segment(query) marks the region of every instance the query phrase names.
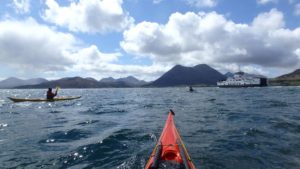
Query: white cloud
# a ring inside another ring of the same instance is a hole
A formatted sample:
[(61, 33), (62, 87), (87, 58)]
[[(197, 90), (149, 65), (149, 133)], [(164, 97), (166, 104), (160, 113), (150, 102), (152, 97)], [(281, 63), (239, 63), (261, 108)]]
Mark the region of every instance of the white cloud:
[(76, 32), (101, 33), (113, 31), (121, 31), (126, 28), (130, 26), (134, 22), (133, 18), (129, 16), (128, 12), (124, 11), (122, 7), (123, 0), (80, 0), (77, 2), (71, 2), (69, 6), (61, 6), (54, 0), (47, 0), (46, 4), (48, 8), (44, 11), (43, 18), (47, 21), (63, 27), (66, 27), (70, 30)]
[(299, 66), (299, 59), (295, 52), (299, 47), (300, 41), (300, 28), (292, 30), (285, 28), (284, 17), (282, 13), (275, 9), (273, 9), (268, 12), (259, 14), (251, 24), (240, 24), (227, 19), (222, 15), (215, 12), (205, 13), (197, 13), (189, 12), (184, 14), (178, 13), (173, 13), (166, 24), (160, 24), (152, 22), (141, 22), (123, 33), (124, 39), (120, 44), (125, 51), (136, 56), (149, 57), (153, 60), (155, 64), (170, 65), (181, 64), (189, 66), (201, 63), (206, 63), (223, 69), (227, 65), (234, 64), (248, 66), (248, 70), (252, 67), (258, 71), (262, 68), (287, 68), (291, 69), (295, 67)]
[(16, 12), (21, 14), (28, 13), (30, 10), (30, 0), (13, 0), (13, 7), (14, 7)]
[(63, 55), (62, 51), (72, 50), (73, 46), (76, 42), (75, 38), (71, 34), (61, 33), (55, 31), (45, 26), (38, 24), (34, 19), (30, 18), (24, 21), (18, 21), (6, 20), (0, 22), (0, 51), (1, 63), (5, 63), (17, 67), (22, 67), (31, 69), (35, 69), (48, 70), (57, 68), (62, 70), (64, 65), (71, 64), (71, 60), (66, 59)]
[(98, 63), (105, 63), (117, 61), (119, 56), (121, 56), (121, 54), (119, 53), (110, 53), (108, 54), (100, 52), (100, 51), (97, 46), (93, 45), (90, 46), (86, 48), (83, 48), (79, 50), (74, 53), (66, 53), (66, 55), (70, 58), (71, 58), (77, 63), (82, 64), (86, 64), (90, 65)]
[(109, 76), (118, 77), (133, 75), (142, 79), (151, 80), (166, 71), (169, 67), (163, 67), (159, 65), (151, 65), (147, 66), (141, 65), (121, 65), (117, 63), (122, 54), (118, 52), (110, 53), (103, 53), (97, 46), (85, 44), (71, 34), (67, 33), (63, 33), (44, 25), (37, 23), (32, 17), (25, 20), (8, 20), (0, 21), (0, 65), (4, 65), (13, 69), (20, 75), (32, 74), (32, 72), (39, 72), (43, 75), (49, 75), (50, 78), (64, 76), (71, 74), (75, 74), (81, 76), (91, 76), (96, 78), (100, 78)]
[(300, 61), (300, 48), (297, 48), (295, 51), (295, 53)]
[(276, 3), (279, 1), (277, 0), (257, 0), (257, 3), (262, 5), (270, 3)]
[(299, 3), (295, 5), (294, 13), (296, 16), (300, 16), (300, 3)]
[(254, 19), (252, 24), (254, 28), (258, 30), (263, 29), (266, 31), (276, 30), (284, 27), (285, 26), (284, 17), (282, 13), (275, 9), (272, 9), (270, 12), (266, 13), (262, 13), (260, 14)]
[(296, 1), (294, 0), (288, 0), (289, 5), (290, 4), (292, 4)]
[(215, 7), (217, 4), (217, 0), (186, 0), (186, 1), (189, 5), (199, 7), (199, 8), (206, 7)]
[(153, 0), (154, 5), (155, 4), (158, 4), (164, 0)]
[(39, 24), (34, 19), (30, 18), (24, 21), (10, 20), (0, 21), (0, 55), (1, 63), (17, 68), (24, 68), (21, 70), (28, 70), (29, 72), (33, 70), (48, 71), (53, 71), (64, 70), (78, 64), (92, 64), (100, 62), (105, 63), (116, 61), (121, 54), (116, 53), (106, 54), (100, 52), (97, 47), (93, 45), (86, 47), (87, 45), (79, 42), (81, 41), (72, 35), (73, 34), (59, 32), (44, 25)]

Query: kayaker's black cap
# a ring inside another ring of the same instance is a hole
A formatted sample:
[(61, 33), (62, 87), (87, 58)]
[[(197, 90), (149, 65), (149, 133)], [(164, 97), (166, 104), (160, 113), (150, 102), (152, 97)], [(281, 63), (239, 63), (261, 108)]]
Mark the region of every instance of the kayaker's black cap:
[(52, 88), (48, 88), (48, 91), (52, 91)]
[(173, 115), (175, 116), (175, 114), (173, 110), (171, 108), (170, 111), (172, 114)]

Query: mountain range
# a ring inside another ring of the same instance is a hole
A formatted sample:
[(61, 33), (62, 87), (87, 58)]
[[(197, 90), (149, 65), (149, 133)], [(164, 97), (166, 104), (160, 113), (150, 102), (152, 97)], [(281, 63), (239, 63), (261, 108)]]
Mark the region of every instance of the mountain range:
[[(49, 81), (43, 78), (39, 78), (24, 80), (12, 77), (4, 80), (0, 81), (0, 88), (44, 88), (53, 87), (59, 86), (63, 88), (104, 88), (115, 87), (113, 88), (122, 87), (158, 87), (181, 86), (188, 86), (192, 85), (207, 86), (215, 86), (218, 81), (224, 80), (228, 77), (232, 77), (235, 73), (228, 72), (223, 75), (216, 70), (205, 64), (200, 64), (193, 67), (186, 67), (181, 65), (177, 65), (172, 68), (157, 79), (152, 82), (147, 82), (136, 78), (132, 76), (130, 76), (123, 78), (115, 79), (111, 77), (104, 78), (99, 81), (93, 78), (71, 77), (62, 78), (57, 80), (53, 80)], [(270, 85), (300, 85), (300, 69), (298, 69), (291, 73), (283, 75), (268, 81)], [(265, 77), (260, 75), (251, 75), (258, 77)]]
[[(123, 78), (115, 79), (111, 77), (105, 78), (98, 81), (92, 78), (72, 77), (63, 78), (56, 80), (47, 81), (45, 79), (39, 83), (18, 83), (11, 81), (10, 85), (6, 85), (2, 88), (43, 88), (54, 87), (59, 86), (63, 88), (95, 88), (118, 87), (159, 87), (176, 86), (199, 85), (203, 85), (207, 86), (216, 85), (216, 82), (222, 80), (226, 79), (226, 77), (216, 70), (205, 64), (201, 64), (193, 67), (187, 67), (179, 65), (175, 66), (156, 80), (150, 83), (142, 80), (138, 80), (136, 77), (130, 76)], [(9, 79), (3, 80), (5, 81), (0, 81), (0, 85), (8, 80)]]
[(42, 83), (34, 85), (29, 85), (19, 86), (15, 88), (46, 88), (50, 87), (55, 88), (53, 87), (59, 86), (63, 88), (98, 88), (119, 87), (139, 87), (147, 83), (147, 82), (140, 80), (136, 79), (135, 77), (129, 76), (125, 78), (116, 79), (109, 77), (111, 78), (105, 78), (98, 81), (96, 79), (92, 78), (73, 77), (69, 77), (56, 80), (49, 81)]

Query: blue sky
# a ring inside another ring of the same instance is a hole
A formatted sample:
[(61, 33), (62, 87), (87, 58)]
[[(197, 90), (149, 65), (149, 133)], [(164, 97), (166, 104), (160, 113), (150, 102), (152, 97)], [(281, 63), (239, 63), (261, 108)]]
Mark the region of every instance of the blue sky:
[(205, 63), (223, 73), (230, 71), (237, 71), (239, 67), (244, 71), (274, 77), (300, 68), (300, 0), (294, 0), (171, 0), (54, 0), (36, 1), (32, 0), (0, 0), (0, 80), (12, 76), (23, 78), (43, 77), (53, 79), (69, 76), (75, 76), (92, 77), (96, 79), (111, 76), (116, 78), (132, 75), (145, 80), (153, 80), (177, 64), (192, 66)]

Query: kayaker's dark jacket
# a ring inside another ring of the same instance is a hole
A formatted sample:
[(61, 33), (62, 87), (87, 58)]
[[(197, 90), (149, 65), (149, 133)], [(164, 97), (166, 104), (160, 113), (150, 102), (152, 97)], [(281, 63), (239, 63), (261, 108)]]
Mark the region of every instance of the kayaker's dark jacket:
[(53, 91), (48, 90), (47, 93), (47, 99), (53, 99), (57, 94), (57, 92), (53, 93), (51, 92)]

